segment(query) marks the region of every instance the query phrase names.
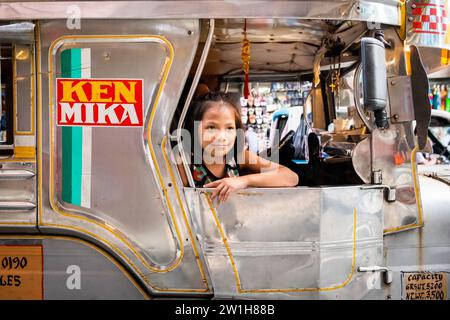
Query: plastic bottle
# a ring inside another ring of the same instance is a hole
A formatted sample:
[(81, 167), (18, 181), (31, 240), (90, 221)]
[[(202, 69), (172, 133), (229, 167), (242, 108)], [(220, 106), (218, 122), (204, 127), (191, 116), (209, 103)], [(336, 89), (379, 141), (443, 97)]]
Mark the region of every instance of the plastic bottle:
[(450, 112), (450, 90), (448, 90), (447, 93), (445, 108), (446, 111), (449, 112)]
[(434, 88), (433, 97), (433, 109), (440, 109), (440, 101), (441, 103), (440, 91), (438, 87), (439, 86), (435, 86)]
[(445, 110), (447, 94), (446, 86), (442, 84), (440, 90), (440, 94), (441, 98), (440, 107), (439, 109), (441, 110)]

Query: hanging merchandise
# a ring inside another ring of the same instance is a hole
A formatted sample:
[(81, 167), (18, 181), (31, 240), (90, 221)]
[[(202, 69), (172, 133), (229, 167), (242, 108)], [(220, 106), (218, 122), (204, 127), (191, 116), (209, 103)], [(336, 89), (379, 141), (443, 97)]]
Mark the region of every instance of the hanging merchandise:
[(243, 64), (244, 78), (244, 97), (246, 100), (249, 96), (249, 79), (250, 57), (250, 43), (247, 38), (247, 32), (246, 34), (247, 26), (246, 19), (244, 19), (244, 37), (242, 47), (242, 51), (241, 56)]

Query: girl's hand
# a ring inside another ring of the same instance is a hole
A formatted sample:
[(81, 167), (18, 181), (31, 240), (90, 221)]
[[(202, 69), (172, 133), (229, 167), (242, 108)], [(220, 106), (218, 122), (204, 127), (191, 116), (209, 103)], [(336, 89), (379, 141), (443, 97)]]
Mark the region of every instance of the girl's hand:
[(243, 176), (241, 177), (231, 177), (218, 180), (204, 185), (205, 188), (215, 188), (211, 198), (214, 201), (215, 198), (217, 198), (219, 202), (225, 202), (234, 191), (242, 189), (245, 189), (248, 185), (247, 179)]

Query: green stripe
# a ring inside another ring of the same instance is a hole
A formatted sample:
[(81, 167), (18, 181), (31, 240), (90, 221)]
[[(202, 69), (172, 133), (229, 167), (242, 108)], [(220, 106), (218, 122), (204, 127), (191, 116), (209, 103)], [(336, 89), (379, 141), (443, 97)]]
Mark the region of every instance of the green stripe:
[[(62, 200), (75, 205), (81, 205), (82, 164), (82, 127), (62, 127)], [(81, 49), (77, 48), (63, 51), (61, 55), (61, 72), (63, 78), (81, 78)]]

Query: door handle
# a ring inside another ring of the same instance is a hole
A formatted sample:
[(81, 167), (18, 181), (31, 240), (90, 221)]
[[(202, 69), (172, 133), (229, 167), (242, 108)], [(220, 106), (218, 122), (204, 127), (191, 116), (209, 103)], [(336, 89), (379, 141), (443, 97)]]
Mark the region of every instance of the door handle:
[(392, 270), (391, 270), (386, 267), (374, 266), (370, 266), (372, 267), (358, 267), (358, 272), (380, 272), (384, 273), (384, 281), (387, 285), (388, 284), (392, 283), (393, 279), (393, 275)]

